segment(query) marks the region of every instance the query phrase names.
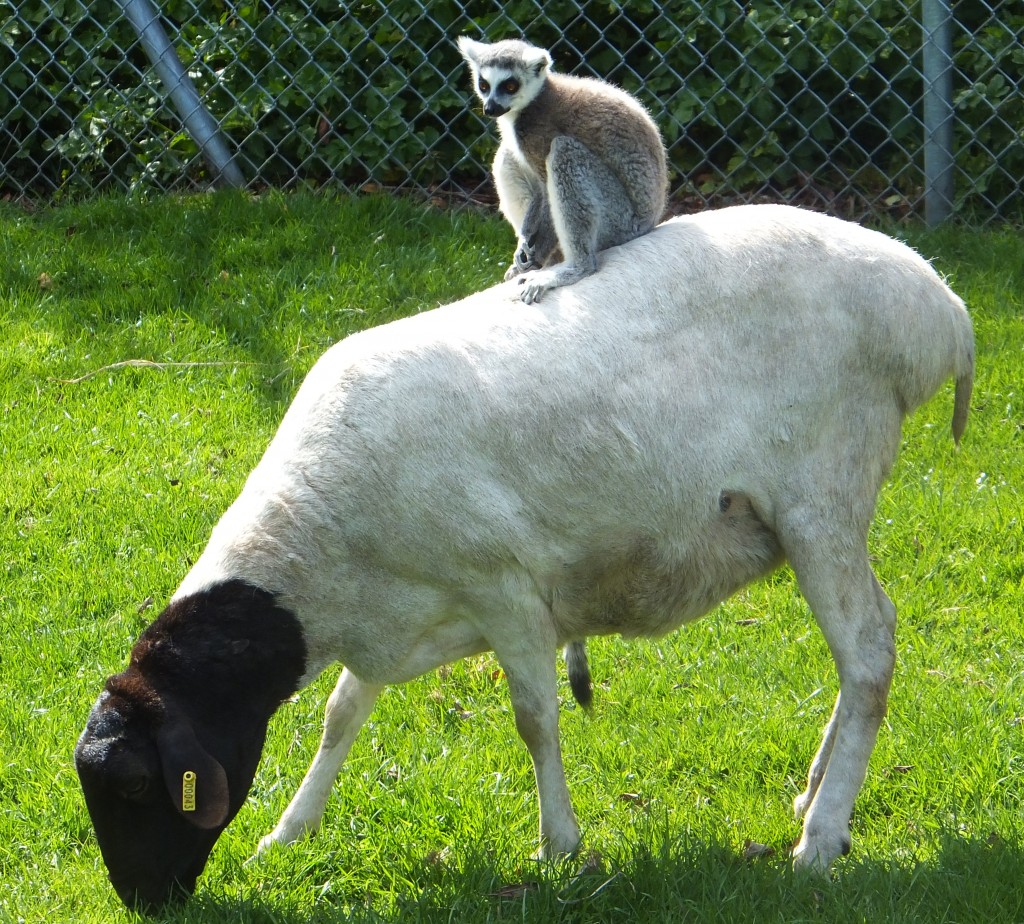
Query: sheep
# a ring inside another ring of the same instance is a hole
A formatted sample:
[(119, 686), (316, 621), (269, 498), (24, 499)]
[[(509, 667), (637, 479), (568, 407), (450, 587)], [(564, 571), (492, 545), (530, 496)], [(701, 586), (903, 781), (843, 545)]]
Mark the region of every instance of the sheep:
[(125, 904), (151, 911), (191, 893), (217, 838), (242, 805), (254, 778), (269, 719), (280, 703), (337, 661), (345, 666), (327, 704), (322, 743), (298, 792), (260, 849), (315, 832), (341, 764), (384, 685), (405, 682), (448, 662), (492, 649), (507, 676), (516, 727), (533, 760), (538, 793), (541, 858), (572, 853), (581, 841), (559, 750), (555, 652), (593, 635), (659, 636), (701, 616), (742, 587), (788, 562), (837, 663), (840, 693), (794, 810), (805, 820), (792, 862), (800, 869), (825, 870), (850, 847), (849, 820), (883, 716), (893, 670), (895, 609), (868, 564), (867, 535), (879, 491), (898, 452), (903, 418), (954, 377), (953, 437), (959, 443), (968, 415), (974, 364), (973, 328), (962, 302), (915, 251), (881, 234), (789, 206), (739, 206), (671, 220), (603, 256), (599, 273), (527, 307), (511, 284), (499, 285), (456, 303), (350, 336), (329, 349), (309, 372), (267, 450), (161, 615), (141, 634), (124, 671), (108, 679), (75, 750), (77, 770), (111, 882)]

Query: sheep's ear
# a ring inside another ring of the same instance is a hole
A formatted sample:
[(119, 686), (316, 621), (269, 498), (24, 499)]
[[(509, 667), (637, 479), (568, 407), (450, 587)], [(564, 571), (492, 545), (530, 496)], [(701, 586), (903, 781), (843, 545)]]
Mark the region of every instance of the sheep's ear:
[(201, 829), (213, 829), (223, 824), (228, 815), (230, 803), (228, 784), (224, 768), (199, 742), (189, 722), (183, 717), (176, 717), (169, 720), (158, 732), (157, 741), (165, 782), (173, 804), (186, 820)]

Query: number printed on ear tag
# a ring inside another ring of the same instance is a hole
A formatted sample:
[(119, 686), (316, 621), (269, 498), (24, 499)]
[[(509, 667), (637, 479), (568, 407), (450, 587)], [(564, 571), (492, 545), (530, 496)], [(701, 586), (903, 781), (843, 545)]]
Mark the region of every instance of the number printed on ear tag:
[(182, 780), (182, 811), (187, 812), (192, 812), (196, 811), (196, 775), (194, 771), (188, 770), (183, 773)]

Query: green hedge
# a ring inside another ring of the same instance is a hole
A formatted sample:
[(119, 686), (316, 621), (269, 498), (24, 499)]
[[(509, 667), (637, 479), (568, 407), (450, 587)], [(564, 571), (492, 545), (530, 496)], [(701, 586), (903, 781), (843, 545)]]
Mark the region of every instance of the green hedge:
[[(635, 91), (650, 105), (670, 145), (676, 188), (712, 192), (793, 184), (803, 174), (825, 185), (847, 179), (867, 190), (912, 192), (920, 183), (920, 34), (918, 5), (870, 0), (721, 0), (619, 3), (548, 0), (540, 17), (534, 0), (491, 3), (420, 2), (327, 2), (323, 0), (169, 0), (161, 6), (182, 52), (209, 107), (233, 139), (247, 174), (270, 184), (290, 183), (297, 175), (315, 181), (435, 184), (451, 173), (478, 178), (494, 147), (493, 133), (483, 134), (453, 38), (462, 31), (497, 38), (525, 31), (531, 41), (552, 47), (560, 70), (590, 69)], [(16, 14), (0, 20), (0, 110), (9, 112), (0, 135), (0, 152), (14, 186), (62, 188), (154, 180), (172, 186), (187, 172), (200, 181), (205, 166), (167, 104), (129, 25), (111, 0), (16, 0)], [(1024, 169), (1020, 90), (1003, 75), (1024, 73), (1024, 7), (1007, 0), (994, 18), (981, 0), (958, 2), (957, 62), (958, 165), (976, 184), (964, 204), (999, 203), (1013, 195)]]

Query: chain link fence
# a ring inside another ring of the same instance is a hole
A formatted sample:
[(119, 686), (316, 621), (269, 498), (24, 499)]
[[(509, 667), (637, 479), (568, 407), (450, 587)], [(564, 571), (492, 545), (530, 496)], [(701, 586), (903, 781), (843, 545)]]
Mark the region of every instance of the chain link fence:
[(922, 0), (832, 0), (684, 0), (628, 3), (562, 0), (343, 2), (328, 0), (162, 0), (158, 13), (148, 0), (0, 0), (0, 195), (51, 200), (103, 190), (180, 190), (224, 182), (256, 188), (335, 185), (397, 188), (451, 201), (494, 200), (487, 173), (497, 138), (495, 125), (481, 116), (453, 39), (461, 33), (493, 39), (519, 35), (552, 51), (557, 70), (606, 78), (634, 92), (651, 110), (669, 146), (674, 210), (683, 212), (735, 201), (790, 201), (854, 218), (924, 215), (926, 191), (939, 219), (948, 213), (978, 222), (1022, 219), (1021, 178), (1024, 174), (1024, 7), (1019, 0)]

